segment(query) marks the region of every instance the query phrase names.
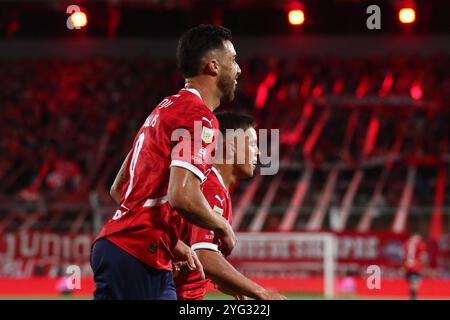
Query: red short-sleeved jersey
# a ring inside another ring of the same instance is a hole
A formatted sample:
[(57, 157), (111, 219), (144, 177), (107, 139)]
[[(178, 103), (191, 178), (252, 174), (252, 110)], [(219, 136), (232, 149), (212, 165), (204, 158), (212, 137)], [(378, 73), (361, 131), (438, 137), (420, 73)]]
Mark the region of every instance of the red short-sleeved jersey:
[(426, 250), (426, 246), (424, 242), (419, 238), (415, 237), (410, 237), (405, 244), (404, 250), (405, 260), (405, 267), (407, 272), (411, 272), (420, 273), (422, 263), (421, 259), (423, 254), (425, 254)]
[[(202, 188), (203, 193), (214, 212), (223, 216), (231, 225), (232, 221), (232, 210), (231, 201), (228, 190), (224, 184), (220, 174), (213, 166), (212, 170)], [(191, 224), (183, 219), (180, 226), (180, 239), (195, 250), (204, 249), (218, 251), (219, 241), (214, 232)], [(209, 281), (208, 279), (200, 280), (200, 274), (196, 271), (186, 274), (181, 274), (174, 279), (177, 291), (177, 295), (179, 299), (188, 300), (197, 300), (202, 299), (206, 292), (206, 288)]]
[(181, 218), (178, 213), (170, 208), (167, 197), (167, 192), (171, 165), (188, 169), (203, 182), (211, 169), (211, 158), (214, 154), (217, 136), (218, 122), (211, 110), (204, 104), (197, 90), (189, 89), (183, 89), (177, 94), (166, 98), (154, 109), (138, 132), (134, 141), (126, 167), (125, 181), (122, 190), (119, 208), (111, 219), (106, 222), (96, 240), (105, 237), (127, 252), (153, 268), (159, 269), (172, 270), (172, 252), (179, 238), (179, 230), (175, 227)]

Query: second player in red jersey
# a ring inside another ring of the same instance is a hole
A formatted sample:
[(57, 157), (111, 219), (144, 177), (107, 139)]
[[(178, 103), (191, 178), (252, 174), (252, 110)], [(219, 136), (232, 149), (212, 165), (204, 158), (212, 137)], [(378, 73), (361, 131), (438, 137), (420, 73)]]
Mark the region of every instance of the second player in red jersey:
[[(212, 170), (202, 188), (202, 192), (209, 203), (214, 212), (224, 217), (231, 225), (232, 221), (232, 207), (230, 195), (223, 181), (221, 174), (213, 166)], [(194, 250), (211, 250), (219, 253), (219, 241), (213, 231), (194, 226), (183, 219), (180, 229), (180, 238)], [(175, 283), (177, 290), (178, 299), (189, 300), (197, 300), (202, 299), (206, 292), (206, 289), (209, 279), (201, 279), (199, 272), (189, 272), (191, 273), (181, 274), (175, 277)]]
[[(232, 219), (232, 207), (228, 187), (239, 179), (249, 178), (253, 175), (259, 152), (257, 145), (257, 138), (254, 119), (248, 116), (229, 112), (223, 112), (217, 114), (223, 139), (219, 139), (218, 148), (218, 154), (211, 172), (202, 187), (202, 191), (214, 212), (228, 220), (231, 225)], [(207, 285), (210, 279), (224, 292), (239, 298), (247, 296), (257, 299), (285, 299), (285, 297), (273, 291), (267, 290), (243, 275), (238, 271), (227, 261), (222, 253), (222, 245), (221, 241), (214, 232), (191, 224), (183, 219), (180, 227), (182, 240), (192, 248), (197, 254), (209, 279), (202, 279), (201, 275), (195, 271), (185, 274), (181, 273), (175, 279), (178, 299), (187, 300), (198, 300), (204, 297)], [(235, 131), (227, 134), (227, 130)], [(242, 164), (239, 159), (243, 159)]]

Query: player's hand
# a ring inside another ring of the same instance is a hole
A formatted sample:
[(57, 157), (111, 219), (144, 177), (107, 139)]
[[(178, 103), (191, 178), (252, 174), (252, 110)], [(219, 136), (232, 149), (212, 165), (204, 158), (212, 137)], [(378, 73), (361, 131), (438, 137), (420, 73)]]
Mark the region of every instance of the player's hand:
[(181, 273), (188, 273), (196, 270), (200, 273), (201, 279), (205, 279), (205, 275), (204, 272), (203, 267), (194, 250), (193, 250), (183, 242), (184, 241), (179, 240), (176, 245), (174, 251), (174, 261), (175, 259), (174, 268), (174, 277)]
[(174, 278), (178, 276), (180, 274), (184, 274), (192, 272), (196, 270), (200, 273), (201, 280), (205, 279), (205, 275), (202, 264), (200, 262), (195, 252), (196, 251), (192, 251), (192, 255), (190, 261), (187, 260), (183, 261), (174, 262), (173, 265), (174, 268), (173, 275)]
[(220, 242), (219, 249), (224, 256), (226, 256), (230, 255), (236, 244), (237, 240), (234, 232), (230, 224), (224, 219), (223, 218), (224, 222), (223, 227), (219, 231), (218, 237), (219, 237), (221, 241)]
[(264, 290), (264, 291), (261, 296), (261, 300), (288, 300), (287, 297), (275, 291), (271, 290)]

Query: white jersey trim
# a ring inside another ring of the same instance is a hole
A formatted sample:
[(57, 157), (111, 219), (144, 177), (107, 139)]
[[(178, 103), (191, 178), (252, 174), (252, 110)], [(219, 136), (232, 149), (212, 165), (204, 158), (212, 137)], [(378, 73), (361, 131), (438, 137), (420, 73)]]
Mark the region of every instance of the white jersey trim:
[(198, 242), (200, 243), (196, 243), (191, 246), (192, 250), (206, 249), (215, 251), (219, 251), (218, 246), (218, 245), (212, 243), (204, 242)]
[(202, 183), (206, 180), (206, 176), (202, 173), (200, 169), (199, 169), (193, 165), (191, 163), (180, 160), (172, 160), (170, 167), (175, 166), (184, 168), (190, 171), (194, 174), (200, 179)]
[(227, 191), (227, 187), (226, 187), (222, 177), (219, 171), (213, 166), (212, 165), (212, 170), (215, 174), (222, 185)]
[(167, 195), (160, 198), (154, 199), (147, 199), (144, 204), (143, 207), (149, 207), (158, 206), (163, 204), (167, 202), (168, 200), (168, 199)]

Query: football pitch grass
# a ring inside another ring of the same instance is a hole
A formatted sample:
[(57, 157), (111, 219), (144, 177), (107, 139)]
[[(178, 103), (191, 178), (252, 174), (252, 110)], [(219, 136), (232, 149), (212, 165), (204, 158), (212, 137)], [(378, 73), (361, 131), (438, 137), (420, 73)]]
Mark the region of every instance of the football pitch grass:
[[(68, 296), (63, 295), (59, 296), (0, 296), (0, 300), (92, 300), (92, 296)], [(290, 300), (325, 300), (325, 296), (316, 294), (294, 293), (285, 293), (286, 297)], [(400, 299), (397, 297), (360, 297), (352, 295), (343, 296), (336, 297), (333, 299), (340, 300), (351, 300), (370, 299), (368, 300), (377, 299)], [(203, 300), (234, 300), (232, 297), (224, 294), (216, 293), (208, 293)]]

